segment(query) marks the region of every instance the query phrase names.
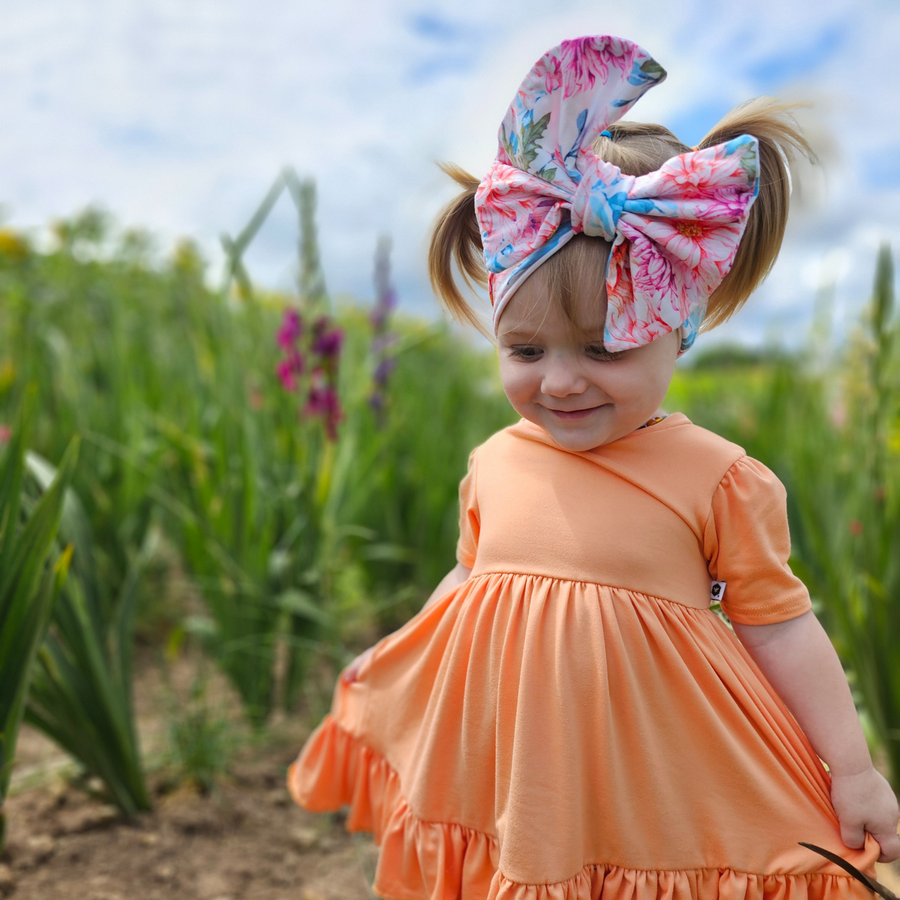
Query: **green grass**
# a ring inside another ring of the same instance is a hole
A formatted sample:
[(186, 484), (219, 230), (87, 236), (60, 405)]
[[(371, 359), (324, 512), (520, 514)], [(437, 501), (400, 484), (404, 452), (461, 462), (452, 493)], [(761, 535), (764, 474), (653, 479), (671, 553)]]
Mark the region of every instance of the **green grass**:
[(26, 485), (26, 450), (30, 437), (35, 405), (35, 391), (28, 388), (0, 464), (0, 852), (5, 842), (6, 822), (2, 806), (9, 787), (19, 730), (34, 669), (34, 658), (44, 637), (67, 575), (73, 548), (68, 546), (57, 558), (53, 553), (54, 542), (61, 518), (66, 488), (71, 479), (77, 457), (78, 439), (72, 439), (58, 471), (34, 498)]
[[(204, 612), (171, 625), (191, 630), (239, 691), (249, 721), (261, 728), (277, 704), (296, 711), (308, 692), (307, 672), (337, 669), (373, 637), (402, 623), (455, 563), (458, 487), (471, 448), (517, 418), (500, 391), (493, 354), (469, 348), (446, 326), (397, 315), (385, 419), (380, 423), (368, 405), (375, 363), (366, 308), (349, 303), (330, 310), (346, 333), (337, 384), (345, 416), (332, 443), (320, 422), (298, 416), (299, 397), (284, 390), (274, 372), (280, 354), (274, 340), (284, 306), (297, 300), (252, 291), (246, 271), (234, 269), (239, 290), (225, 297), (205, 285), (203, 263), (188, 243), (170, 260), (150, 264), (136, 239), (118, 239), (88, 215), (65, 225), (58, 250), (39, 255), (13, 235), (0, 233), (0, 419), (10, 419), (29, 380), (38, 385), (32, 449), (47, 460), (59, 460), (74, 435), (82, 436), (81, 458), (72, 482), (90, 535), (90, 576), (82, 572), (72, 585), (89, 583), (100, 635), (125, 634), (123, 602), (140, 630), (159, 606), (142, 572), (153, 563), (151, 533), (160, 529), (201, 594)], [(848, 346), (830, 348), (833, 365), (823, 370), (810, 351), (794, 354), (696, 353), (696, 365), (677, 372), (665, 405), (738, 443), (776, 472), (788, 488), (794, 567), (809, 586), (817, 609), (846, 665), (874, 739), (891, 762), (895, 787), (900, 783), (900, 654), (891, 642), (900, 632), (900, 363), (889, 254), (882, 254), (870, 309)], [(315, 249), (307, 239), (304, 284), (314, 285), (320, 311), (328, 302), (314, 270)], [(280, 648), (289, 655), (282, 675), (274, 664)]]

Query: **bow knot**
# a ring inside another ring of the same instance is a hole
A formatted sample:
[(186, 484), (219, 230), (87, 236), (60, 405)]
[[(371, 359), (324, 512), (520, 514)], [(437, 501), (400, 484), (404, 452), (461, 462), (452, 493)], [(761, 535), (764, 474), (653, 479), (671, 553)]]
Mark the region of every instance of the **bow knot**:
[(584, 172), (573, 193), (571, 203), (571, 225), (574, 232), (603, 238), (611, 242), (615, 240), (618, 225), (635, 178), (623, 175), (617, 168), (595, 156), (588, 170)]

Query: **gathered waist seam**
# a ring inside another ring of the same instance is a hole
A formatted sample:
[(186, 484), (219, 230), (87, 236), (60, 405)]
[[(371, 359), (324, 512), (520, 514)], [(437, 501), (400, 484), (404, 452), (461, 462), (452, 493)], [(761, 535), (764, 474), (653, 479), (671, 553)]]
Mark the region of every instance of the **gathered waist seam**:
[(466, 581), (494, 575), (515, 576), (586, 585), (590, 585), (611, 590), (620, 590), (639, 595), (649, 599), (677, 605), (686, 609), (691, 609), (701, 612), (710, 612), (710, 606), (694, 606), (672, 598), (664, 597), (621, 585), (615, 585), (603, 582), (535, 573), (512, 572), (499, 570), (492, 570), (483, 572), (472, 573)]

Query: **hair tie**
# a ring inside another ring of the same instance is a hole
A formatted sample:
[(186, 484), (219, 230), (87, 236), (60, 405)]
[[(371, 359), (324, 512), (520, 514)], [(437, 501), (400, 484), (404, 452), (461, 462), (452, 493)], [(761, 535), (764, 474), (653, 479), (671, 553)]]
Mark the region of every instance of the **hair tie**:
[(590, 148), (598, 135), (608, 134), (607, 127), (620, 119), (647, 90), (663, 81), (667, 72), (638, 45), (609, 35), (569, 40), (547, 52), (528, 73), (500, 126), (497, 158), (476, 192), (475, 207), (485, 254), (495, 336), (503, 308), (527, 276), (578, 233), (602, 237), (612, 243), (606, 278), (608, 306), (603, 345), (612, 352), (642, 346), (682, 326), (681, 354), (693, 344), (711, 294), (731, 269), (759, 185), (758, 141), (749, 135), (669, 159), (659, 170), (640, 177), (624, 175), (618, 167), (599, 158)]
[(600, 133), (600, 137), (605, 137), (609, 139), (612, 139), (612, 134), (607, 130), (605, 130)]

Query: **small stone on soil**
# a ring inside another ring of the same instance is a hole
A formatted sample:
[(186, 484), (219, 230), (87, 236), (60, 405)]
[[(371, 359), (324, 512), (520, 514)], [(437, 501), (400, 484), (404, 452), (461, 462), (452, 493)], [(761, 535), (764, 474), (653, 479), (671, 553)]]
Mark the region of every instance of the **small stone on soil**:
[(17, 845), (13, 860), (16, 868), (25, 869), (34, 868), (46, 861), (54, 854), (57, 845), (55, 840), (52, 836), (45, 834), (29, 836), (25, 839), (24, 846)]
[(277, 806), (282, 806), (287, 807), (290, 803), (291, 799), (286, 789), (281, 787), (268, 791), (266, 796), (269, 802)]
[(317, 829), (310, 827), (296, 827), (291, 832), (291, 839), (295, 846), (302, 851), (307, 851), (313, 849), (319, 845), (320, 841), (320, 835)]
[(14, 874), (10, 866), (4, 864), (0, 864), (0, 895), (5, 896), (9, 895), (15, 888), (16, 883)]
[(174, 876), (174, 867), (168, 864), (164, 864), (157, 867), (154, 871), (154, 878), (159, 881), (164, 882), (171, 880)]
[(57, 835), (81, 833), (107, 827), (121, 819), (119, 810), (111, 806), (86, 806), (79, 808), (62, 810), (56, 814), (54, 832)]

